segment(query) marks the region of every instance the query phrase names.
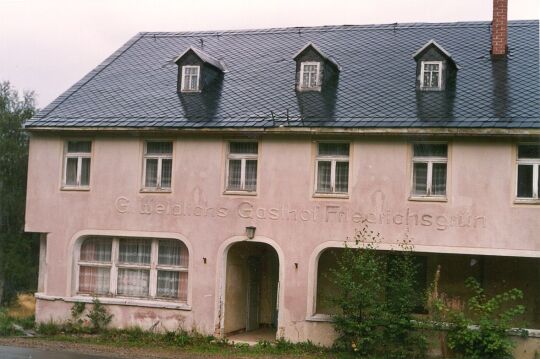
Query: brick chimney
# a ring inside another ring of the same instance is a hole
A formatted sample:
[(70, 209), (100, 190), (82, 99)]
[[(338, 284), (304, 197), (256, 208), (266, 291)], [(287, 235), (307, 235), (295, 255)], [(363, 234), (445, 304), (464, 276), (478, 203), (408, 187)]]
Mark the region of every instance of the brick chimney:
[(507, 47), (508, 31), (507, 18), (508, 0), (493, 0), (493, 16), (491, 32), (492, 32), (492, 41), (491, 52), (493, 57), (504, 57), (507, 53)]

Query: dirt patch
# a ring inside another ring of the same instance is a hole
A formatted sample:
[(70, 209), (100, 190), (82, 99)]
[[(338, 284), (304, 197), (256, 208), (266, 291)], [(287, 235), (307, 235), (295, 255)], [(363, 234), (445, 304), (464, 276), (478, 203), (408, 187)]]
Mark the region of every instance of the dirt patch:
[[(102, 356), (121, 359), (181, 359), (196, 358), (200, 359), (233, 358), (253, 358), (253, 356), (238, 356), (238, 354), (227, 354), (223, 355), (215, 354), (204, 354), (188, 352), (179, 348), (139, 348), (121, 347), (83, 343), (65, 342), (47, 339), (14, 337), (0, 337), (0, 346), (9, 346), (30, 348), (56, 352), (69, 352), (90, 355)], [(289, 356), (261, 356), (257, 355), (257, 358), (286, 358)], [(290, 356), (290, 358), (298, 358), (298, 356)]]

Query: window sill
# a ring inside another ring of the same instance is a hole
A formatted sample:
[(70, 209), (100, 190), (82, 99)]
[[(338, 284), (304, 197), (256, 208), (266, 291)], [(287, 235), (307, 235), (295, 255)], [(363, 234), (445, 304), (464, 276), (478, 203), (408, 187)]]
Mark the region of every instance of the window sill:
[(441, 91), (443, 90), (442, 87), (422, 87), (421, 85), (420, 90), (423, 91)]
[(410, 201), (429, 202), (448, 202), (448, 200), (446, 196), (437, 196), (439, 197), (433, 196), (411, 196), (407, 199)]
[(540, 199), (530, 198), (517, 198), (514, 200), (514, 204), (519, 204), (540, 205)]
[(349, 194), (345, 193), (319, 193), (317, 192), (313, 194), (313, 198), (320, 198), (339, 199), (348, 199), (350, 198)]
[(311, 322), (332, 322), (332, 316), (327, 314), (314, 314), (311, 316), (306, 318), (306, 321)]
[(78, 187), (66, 186), (62, 186), (61, 189), (61, 191), (90, 191), (90, 187), (89, 186), (83, 187)]
[[(508, 329), (507, 334), (513, 336), (523, 336), (522, 331), (524, 329), (527, 333), (527, 337), (534, 338), (540, 338), (540, 329), (531, 329), (527, 328), (523, 329), (519, 328), (513, 328), (509, 330)], [(332, 316), (327, 314), (314, 314), (306, 318), (306, 322), (326, 322), (330, 323), (333, 322)], [(442, 322), (437, 324), (438, 326), (445, 325), (449, 324)], [(477, 326), (473, 326), (473, 328), (478, 328)]]
[(172, 193), (172, 190), (170, 189), (162, 189), (146, 188), (142, 188), (140, 191), (140, 193)]
[[(185, 303), (181, 303), (162, 300), (158, 300), (148, 299), (149, 300), (130, 298), (97, 297), (102, 304), (114, 305), (135, 306), (139, 307), (158, 308), (173, 309), (180, 310), (191, 311), (191, 306)], [(79, 295), (68, 297), (47, 295), (43, 293), (36, 293), (35, 296), (36, 299), (51, 301), (56, 301), (58, 300), (70, 303), (80, 302), (85, 303), (92, 303), (94, 296)]]
[(256, 196), (258, 192), (254, 191), (250, 191), (230, 190), (226, 190), (222, 193), (225, 195), (233, 195), (252, 196)]
[(316, 86), (318, 87), (298, 87), (298, 91), (301, 92), (321, 92), (321, 86)]

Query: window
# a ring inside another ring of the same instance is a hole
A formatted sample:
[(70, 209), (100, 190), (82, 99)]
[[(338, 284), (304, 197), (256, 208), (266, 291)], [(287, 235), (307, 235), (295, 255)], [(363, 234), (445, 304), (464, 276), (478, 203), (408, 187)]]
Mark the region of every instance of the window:
[(162, 142), (146, 141), (145, 143), (144, 158), (144, 168), (143, 185), (145, 189), (154, 190), (170, 190), (171, 186), (172, 170), (172, 158), (173, 146), (172, 142)]
[(227, 171), (227, 190), (232, 191), (244, 191), (251, 192), (256, 191), (257, 183), (257, 168), (258, 146), (258, 142), (230, 142), (229, 147)]
[(438, 61), (423, 61), (421, 64), (421, 88), (428, 89), (441, 89), (441, 78), (442, 62)]
[(437, 197), (442, 197), (446, 196), (447, 160), (447, 144), (432, 144), (421, 143), (413, 145), (413, 183), (412, 196)]
[(317, 88), (320, 86), (319, 78), (320, 70), (320, 62), (301, 62), (300, 84), (300, 88), (304, 89)]
[(63, 182), (64, 187), (79, 188), (89, 188), (90, 176), (91, 150), (92, 145), (91, 141), (67, 141), (65, 147), (64, 179)]
[(348, 193), (349, 161), (349, 143), (318, 143), (317, 147), (316, 170), (316, 193)]
[(539, 176), (540, 158), (540, 145), (534, 144), (518, 145), (517, 176), (517, 192), (516, 194), (518, 199), (539, 199), (540, 175)]
[(188, 258), (187, 247), (180, 241), (173, 239), (133, 238), (88, 237), (83, 242), (81, 246), (78, 264), (79, 273), (78, 292), (82, 294), (165, 299), (187, 302)]
[(192, 92), (199, 91), (199, 86), (200, 66), (183, 66), (182, 69), (182, 87), (181, 85), (182, 92)]

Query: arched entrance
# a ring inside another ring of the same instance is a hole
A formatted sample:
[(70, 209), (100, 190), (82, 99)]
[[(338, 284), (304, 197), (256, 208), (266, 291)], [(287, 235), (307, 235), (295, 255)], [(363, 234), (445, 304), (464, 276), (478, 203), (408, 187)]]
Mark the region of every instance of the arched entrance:
[(261, 340), (275, 340), (278, 326), (279, 301), (278, 296), (279, 291), (280, 269), (279, 256), (275, 249), (269, 244), (261, 242), (244, 240), (230, 245), (226, 251), (224, 258), (224, 281), (222, 289), (222, 302), (223, 316), (221, 326), (221, 333), (232, 340), (254, 342)]

